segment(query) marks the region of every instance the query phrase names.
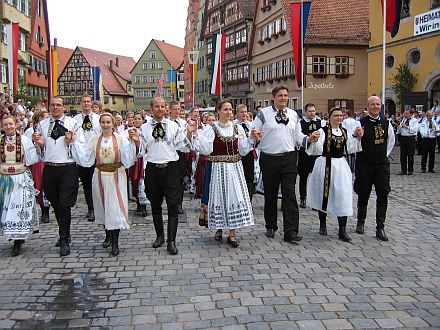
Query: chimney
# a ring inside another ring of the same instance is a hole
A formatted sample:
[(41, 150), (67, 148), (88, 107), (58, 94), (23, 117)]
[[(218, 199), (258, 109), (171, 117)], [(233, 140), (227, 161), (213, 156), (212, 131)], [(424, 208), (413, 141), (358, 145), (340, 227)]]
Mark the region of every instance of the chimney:
[(110, 70), (114, 69), (113, 68), (113, 60), (110, 60)]
[(116, 57), (116, 62), (115, 63), (116, 67), (119, 67), (119, 59), (120, 58)]

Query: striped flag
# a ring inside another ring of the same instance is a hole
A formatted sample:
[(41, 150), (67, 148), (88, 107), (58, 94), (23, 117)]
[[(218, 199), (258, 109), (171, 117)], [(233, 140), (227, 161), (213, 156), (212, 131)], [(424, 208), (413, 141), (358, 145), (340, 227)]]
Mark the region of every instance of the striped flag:
[(400, 17), (402, 6), (402, 0), (386, 0), (382, 0), (382, 13), (383, 11), (384, 1), (385, 1), (386, 7), (386, 31), (390, 32), (391, 33), (391, 37), (394, 38), (397, 34), (399, 30), (400, 24)]
[[(292, 21), (291, 28), (293, 53), (295, 68), (295, 73), (298, 87), (302, 88), (302, 67), (303, 47), (302, 42), (305, 36), (311, 3), (310, 1), (304, 1), (299, 2), (290, 4), (291, 16)], [(302, 16), (302, 22), (300, 21)]]
[(168, 80), (170, 83), (171, 92), (172, 96), (172, 100), (174, 100), (175, 95), (177, 91), (177, 71), (173, 69), (169, 69), (168, 72)]
[(19, 31), (19, 23), (11, 23), (6, 26), (7, 40), (8, 67), (8, 75), (10, 91), (12, 94), (12, 96), (16, 95), (17, 89), (17, 81), (18, 59), (18, 53)]
[(102, 79), (100, 67), (92, 67), (91, 69), (92, 73), (92, 77), (93, 95), (93, 100), (98, 101), (103, 101), (103, 92)]
[(223, 34), (218, 33), (213, 35), (212, 40), (212, 49), (211, 72), (211, 91), (210, 89), (211, 94), (216, 94), (221, 95), (222, 74), (224, 58), (225, 47), (226, 41), (226, 34), (222, 33)]
[(50, 48), (52, 49), (46, 51), (46, 59), (48, 71), (48, 97), (49, 99), (54, 96), (58, 96), (58, 63), (57, 50), (53, 48)]

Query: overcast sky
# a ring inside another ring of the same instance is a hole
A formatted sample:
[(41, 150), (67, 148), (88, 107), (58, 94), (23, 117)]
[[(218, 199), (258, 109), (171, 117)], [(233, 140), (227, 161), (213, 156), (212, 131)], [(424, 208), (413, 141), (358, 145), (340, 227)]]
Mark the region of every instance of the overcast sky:
[(122, 0), (77, 0), (73, 1), (63, 0), (47, 0), (51, 39), (57, 38), (59, 46), (70, 48), (81, 46), (92, 49), (132, 57), (137, 61), (152, 39), (162, 40), (180, 47), (184, 47), (185, 30), (188, 0)]

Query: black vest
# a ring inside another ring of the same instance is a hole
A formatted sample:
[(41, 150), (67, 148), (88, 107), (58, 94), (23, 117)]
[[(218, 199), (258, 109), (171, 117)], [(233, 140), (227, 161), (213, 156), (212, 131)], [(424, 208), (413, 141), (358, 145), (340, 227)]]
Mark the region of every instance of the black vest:
[(385, 118), (381, 117), (378, 121), (371, 119), (368, 115), (360, 120), (361, 125), (364, 129), (364, 134), (361, 140), (362, 148), (362, 152), (357, 153), (358, 160), (366, 163), (373, 164), (380, 164), (387, 161), (387, 151), (388, 135), (389, 121)]
[(321, 127), (321, 120), (319, 119), (314, 120), (316, 121), (310, 121), (308, 122), (303, 119), (300, 121), (301, 129), (303, 134), (308, 136), (315, 131), (319, 130)]
[(323, 129), (325, 133), (325, 138), (323, 148), (323, 156), (327, 157), (336, 158), (340, 158), (344, 157), (344, 154), (346, 150), (347, 136), (347, 132), (345, 128), (339, 127), (342, 131), (342, 135), (338, 136), (334, 135), (331, 131), (329, 133), (329, 128), (327, 127)]

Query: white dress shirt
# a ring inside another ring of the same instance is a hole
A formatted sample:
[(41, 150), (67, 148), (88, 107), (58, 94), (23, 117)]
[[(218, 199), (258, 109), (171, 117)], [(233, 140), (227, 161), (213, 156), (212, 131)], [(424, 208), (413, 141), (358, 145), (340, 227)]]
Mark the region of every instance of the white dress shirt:
[(356, 128), (361, 126), (360, 122), (355, 120), (354, 118), (349, 117), (345, 119), (344, 119), (341, 126), (347, 130), (347, 135), (348, 135), (352, 136), (354, 133), (356, 129)]
[(275, 119), (277, 113), (277, 109), (271, 106), (262, 109), (256, 116), (250, 129), (255, 128), (262, 133), (262, 137), (258, 147), (263, 152), (269, 154), (275, 154), (289, 152), (297, 150), (301, 146), (306, 147), (307, 136), (302, 133), (300, 124), (297, 113), (293, 110), (288, 108), (284, 109), (286, 115), (289, 121), (286, 125), (282, 123), (278, 124)]
[[(418, 131), (419, 124), (417, 119), (413, 118), (405, 118), (401, 121), (400, 126), (400, 132), (401, 136), (416, 136)], [(403, 123), (404, 124), (408, 125), (408, 127), (402, 127)], [(409, 121), (409, 126), (408, 123), (408, 119)]]
[(435, 132), (439, 130), (439, 125), (432, 119), (431, 118), (432, 127), (430, 130), (429, 126), (429, 122), (427, 118), (424, 118), (420, 125), (420, 133), (423, 139), (424, 138), (436, 138), (436, 134)]
[[(48, 118), (38, 123), (37, 132), (43, 135), (44, 141), (44, 146), (41, 153), (41, 158), (44, 162), (59, 163), (75, 163), (75, 162), (71, 154), (71, 146), (65, 144), (65, 136), (60, 136), (56, 141), (51, 137), (52, 129), (56, 120)], [(75, 132), (75, 144), (84, 144), (84, 139), (83, 134), (76, 120), (70, 117), (64, 115), (60, 120), (60, 124), (70, 131)]]
[(157, 164), (165, 164), (172, 161), (177, 161), (179, 158), (177, 151), (188, 152), (191, 150), (191, 144), (186, 135), (186, 130), (181, 130), (175, 122), (169, 119), (164, 118), (161, 123), (166, 135), (162, 138), (155, 139), (152, 135), (153, 130), (157, 122), (153, 117), (150, 121), (142, 125), (140, 129), (141, 131), (141, 141), (140, 156), (145, 154), (145, 161)]
[(93, 112), (90, 112), (89, 117), (90, 120), (92, 124), (92, 128), (88, 131), (87, 130), (83, 130), (82, 126), (84, 119), (86, 115), (82, 112), (73, 117), (77, 122), (81, 131), (82, 131), (85, 141), (87, 141), (93, 137), (93, 136), (101, 134), (101, 130), (99, 121), (100, 117), (99, 115)]

